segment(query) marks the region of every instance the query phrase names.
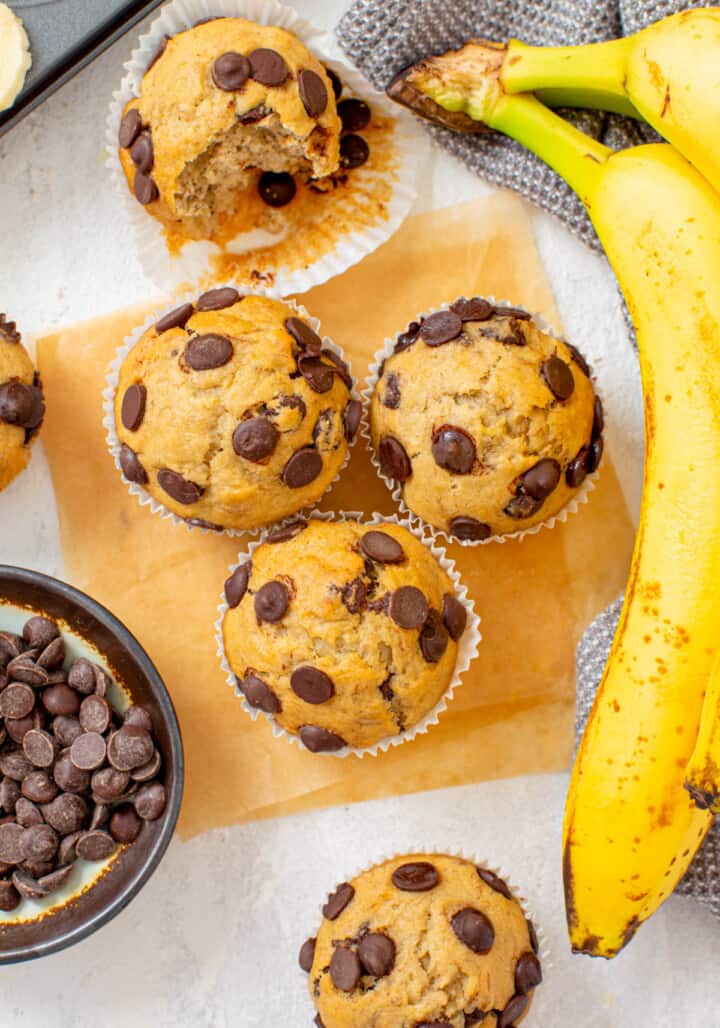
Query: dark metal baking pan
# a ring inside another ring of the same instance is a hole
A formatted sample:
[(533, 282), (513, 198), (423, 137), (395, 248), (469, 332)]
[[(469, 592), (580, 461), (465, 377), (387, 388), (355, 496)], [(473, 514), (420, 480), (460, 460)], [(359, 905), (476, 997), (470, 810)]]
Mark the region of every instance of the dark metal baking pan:
[(6, 0), (11, 8), (23, 21), (30, 41), (32, 63), (22, 91), (11, 108), (0, 113), (0, 135), (10, 128), (152, 10), (160, 5), (163, 0)]

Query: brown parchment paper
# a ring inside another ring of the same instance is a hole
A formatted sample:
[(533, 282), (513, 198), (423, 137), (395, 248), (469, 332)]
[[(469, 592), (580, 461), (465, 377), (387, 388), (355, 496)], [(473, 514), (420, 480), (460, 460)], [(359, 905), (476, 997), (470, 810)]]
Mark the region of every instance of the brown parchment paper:
[[(238, 540), (190, 531), (150, 513), (128, 494), (107, 452), (102, 425), (101, 395), (107, 366), (121, 340), (147, 313), (137, 308), (67, 329), (39, 340), (38, 355), (49, 407), (43, 437), (51, 463), (67, 578), (105, 604), (137, 635), (162, 673), (177, 707), (184, 736), (187, 776), (180, 830), (186, 837), (215, 826), (335, 804), (510, 775), (563, 769), (569, 762), (572, 746), (575, 645), (588, 620), (621, 591), (629, 565), (633, 534), (609, 454), (590, 502), (564, 524), (521, 541), (472, 549), (450, 547), (482, 618), (483, 644), (449, 710), (428, 734), (374, 759), (315, 757), (273, 737), (265, 720), (251, 722), (225, 682), (215, 651), (213, 624), (224, 577), (238, 550)], [(521, 200), (506, 192), (471, 203), (412, 217), (391, 240), (358, 265), (301, 298), (311, 312), (320, 318), (325, 331), (343, 345), (358, 378), (385, 337), (399, 331), (416, 313), (463, 294), (489, 294), (529, 306), (557, 326), (557, 315)], [(341, 480), (325, 498), (324, 508), (392, 512), (394, 504), (359, 442)]]

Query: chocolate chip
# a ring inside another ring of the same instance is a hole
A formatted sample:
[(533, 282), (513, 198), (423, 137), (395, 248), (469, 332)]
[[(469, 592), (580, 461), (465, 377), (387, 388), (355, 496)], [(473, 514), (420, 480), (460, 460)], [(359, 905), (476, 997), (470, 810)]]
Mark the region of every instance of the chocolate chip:
[(225, 581), (224, 590), (225, 596), (229, 607), (233, 609), (237, 607), (246, 593), (251, 571), (251, 562), (247, 562), (238, 566)]
[(42, 694), (42, 702), (46, 710), (53, 715), (74, 716), (78, 714), (80, 707), (80, 700), (76, 691), (63, 683), (47, 687)]
[(587, 461), (587, 466), (588, 474), (594, 473), (598, 468), (601, 462), (604, 448), (604, 443), (602, 437), (600, 437), (593, 442), (590, 449)]
[(423, 892), (430, 891), (438, 885), (440, 878), (439, 874), (435, 866), (428, 862), (421, 861), (405, 863), (396, 868), (392, 875), (392, 884), (401, 891), (410, 892)]
[(279, 431), (271, 421), (264, 417), (255, 417), (239, 423), (234, 432), (232, 438), (233, 449), (238, 456), (255, 463), (259, 463), (270, 457), (275, 450), (280, 437)]
[(142, 821), (134, 808), (129, 804), (124, 804), (115, 809), (110, 817), (108, 827), (109, 832), (114, 841), (121, 844), (133, 843), (138, 836), (142, 827)]
[(369, 125), (371, 118), (371, 110), (367, 103), (359, 99), (354, 98), (343, 100), (337, 107), (337, 112), (341, 120), (343, 132), (358, 132), (363, 130)]
[(248, 58), (250, 65), (252, 78), (261, 84), (273, 87), (283, 85), (288, 75), (288, 69), (285, 61), (279, 53), (269, 48), (258, 48), (250, 53)]
[(462, 331), (462, 321), (458, 314), (450, 310), (443, 310), (430, 315), (424, 320), (420, 328), (419, 335), (427, 345), (434, 347), (442, 345), (458, 337)]
[(348, 389), (352, 389), (352, 377), (350, 373), (348, 364), (336, 353), (332, 349), (326, 348), (321, 351), (321, 355), (333, 364), (335, 372), (344, 383)]
[(78, 839), (75, 845), (77, 857), (83, 860), (95, 862), (109, 858), (115, 850), (115, 842), (107, 832), (100, 830), (94, 830), (83, 833)]
[(6, 718), (18, 719), (27, 716), (33, 709), (35, 705), (35, 694), (29, 685), (17, 682), (9, 685), (0, 693), (0, 715)]
[(500, 1015), (497, 1024), (497, 1028), (512, 1028), (513, 1024), (518, 1020), (527, 1009), (529, 1002), (529, 997), (521, 995), (515, 995), (509, 1002)]
[(354, 897), (355, 893), (354, 887), (348, 883), (341, 883), (328, 897), (327, 901), (322, 908), (322, 913), (324, 918), (330, 921), (335, 921), (343, 912)]
[(70, 754), (72, 763), (81, 770), (90, 771), (97, 769), (105, 761), (106, 751), (106, 744), (104, 738), (98, 732), (86, 731), (75, 740), (71, 747)]
[(149, 732), (152, 730), (152, 719), (148, 710), (141, 706), (133, 704), (126, 711), (123, 719), (125, 724), (131, 725), (142, 728)]
[(14, 812), (16, 822), (25, 828), (40, 824), (45, 820), (53, 827), (56, 827), (39, 809), (36, 804), (24, 797), (19, 796), (15, 805)]
[(523, 995), (527, 994), (542, 982), (542, 972), (540, 962), (537, 957), (533, 952), (526, 952), (520, 957), (516, 966), (515, 975), (515, 987), (516, 993)]
[(124, 393), (121, 409), (121, 418), (123, 426), (130, 431), (136, 431), (140, 426), (144, 418), (147, 392), (145, 386), (140, 384), (132, 384)]
[(532, 315), (524, 309), (510, 306), (495, 306), (494, 311), (495, 315), (499, 317), (507, 317), (522, 321), (532, 321)]
[(23, 753), (15, 751), (0, 753), (0, 771), (6, 776), (16, 782), (20, 782), (29, 774), (33, 771), (33, 766)]
[(231, 340), (225, 336), (211, 333), (196, 336), (189, 341), (184, 352), (184, 359), (188, 366), (194, 370), (201, 371), (215, 369), (223, 366), (231, 360), (234, 352)]
[(131, 148), (130, 155), (133, 163), (138, 171), (146, 175), (152, 170), (154, 162), (154, 152), (151, 134), (149, 131), (143, 131), (138, 136)]
[(156, 777), (160, 769), (162, 762), (162, 758), (157, 748), (150, 760), (145, 764), (132, 770), (131, 775), (134, 782), (145, 782)]
[(350, 992), (356, 987), (360, 980), (362, 973), (359, 958), (355, 952), (343, 946), (338, 946), (333, 953), (329, 966), (330, 976), (335, 987), (344, 992)]
[(489, 538), (492, 534), (492, 530), (490, 526), (471, 517), (462, 515), (452, 518), (449, 524), (449, 531), (452, 536), (460, 540), (481, 541)]
[(400, 404), (401, 396), (397, 374), (391, 372), (387, 374), (385, 382), (385, 390), (381, 402), (386, 408), (393, 409), (397, 409)]
[(304, 725), (299, 728), (298, 734), (302, 742), (308, 750), (314, 753), (325, 752), (336, 752), (346, 747), (347, 743), (342, 737), (320, 726), (314, 725)]
[(349, 133), (342, 136), (340, 142), (340, 155), (339, 162), (341, 168), (349, 170), (362, 166), (368, 160), (370, 152), (368, 144), (364, 138), (354, 133)]
[(282, 481), (289, 489), (302, 488), (316, 479), (322, 470), (323, 465), (322, 458), (319, 453), (314, 447), (308, 446), (299, 449), (289, 458), (282, 471)]
[(307, 520), (300, 518), (274, 531), (265, 537), (265, 542), (269, 544), (275, 544), (288, 541), (296, 537), (307, 528)]
[(66, 653), (64, 640), (59, 636), (46, 645), (37, 659), (37, 665), (48, 671), (55, 671), (61, 669), (64, 662)]
[(272, 113), (270, 108), (263, 104), (259, 104), (249, 109), (238, 116), (237, 120), (242, 124), (254, 124), (259, 122)]
[(402, 586), (392, 593), (389, 608), (390, 617), (401, 627), (407, 629), (415, 629), (424, 624), (429, 612), (428, 604), (423, 592), (414, 586)]
[(135, 796), (134, 805), (139, 816), (146, 821), (153, 821), (158, 819), (163, 813), (166, 807), (167, 797), (165, 788), (161, 783), (153, 782), (142, 785)]
[(144, 73), (147, 74), (151, 69), (164, 54), (167, 48), (170, 38), (168, 35), (163, 35), (157, 49), (151, 59)]
[(7, 912), (14, 910), (21, 903), (21, 898), (11, 881), (0, 880), (0, 910)]
[(495, 891), (502, 895), (508, 899), (513, 899), (512, 894), (505, 881), (489, 869), (477, 867), (478, 874), (482, 881)]
[(317, 705), (326, 702), (334, 695), (335, 691), (333, 680), (326, 673), (319, 669), (311, 666), (303, 666), (294, 670), (290, 679), (290, 685), (295, 694), (306, 702)]
[(289, 607), (290, 597), (287, 588), (283, 583), (274, 580), (263, 584), (254, 596), (254, 608), (258, 620), (270, 623), (275, 623), (281, 620)]
[(203, 487), (191, 481), (187, 480), (179, 473), (170, 469), (165, 468), (158, 471), (157, 476), (158, 483), (165, 492), (179, 503), (186, 505), (195, 503), (201, 498), (205, 491)]
[(504, 513), (509, 517), (519, 520), (525, 519), (531, 517), (539, 510), (542, 505), (542, 501), (536, 499), (529, 495), (524, 494), (520, 494), (511, 499), (504, 509)]
[(38, 881), (39, 887), (50, 893), (59, 889), (66, 883), (72, 872), (72, 867), (65, 865), (57, 868), (51, 872), (40, 877)]
[(574, 380), (570, 366), (554, 354), (541, 365), (541, 375), (550, 390), (558, 400), (565, 401), (571, 396), (574, 390)]
[(105, 801), (112, 802), (122, 795), (129, 784), (130, 776), (128, 772), (118, 770), (112, 767), (106, 767), (97, 771), (92, 775), (91, 784), (92, 792)]
[(437, 663), (445, 653), (448, 643), (448, 633), (438, 612), (431, 609), (427, 620), (420, 633), (419, 644), (424, 660), (429, 663)]
[(231, 92), (240, 90), (251, 75), (251, 66), (249, 60), (243, 55), (236, 52), (230, 51), (221, 55), (213, 62), (211, 74), (214, 84), (221, 90)]
[(0, 386), (0, 421), (23, 428), (30, 428), (37, 417), (37, 410), (36, 399), (32, 386), (26, 385), (16, 378)]
[(476, 449), (473, 439), (462, 429), (449, 425), (443, 425), (433, 433), (432, 450), (433, 457), (437, 465), (455, 474), (466, 474), (470, 473), (474, 465), (476, 457)]
[(341, 96), (343, 89), (343, 85), (341, 79), (335, 71), (326, 65), (324, 66), (331, 83), (336, 100)]
[(120, 448), (119, 461), (123, 475), (128, 481), (143, 485), (147, 484), (148, 480), (148, 476), (136, 453), (127, 444), (123, 443)]
[(22, 636), (25, 641), (30, 647), (36, 647), (42, 650), (55, 640), (59, 638), (60, 633), (57, 624), (53, 621), (43, 616), (36, 616), (31, 618), (24, 624)]
[(580, 449), (577, 455), (569, 465), (566, 470), (566, 483), (571, 488), (578, 488), (584, 481), (587, 476), (588, 468), (589, 447), (585, 446)]
[(155, 330), (157, 334), (161, 334), (173, 328), (183, 328), (194, 313), (194, 306), (190, 303), (185, 303), (169, 312), (155, 323)]
[(319, 354), (322, 348), (322, 341), (315, 331), (305, 322), (296, 317), (291, 317), (285, 320), (284, 325), (288, 332), (298, 344), (298, 345), (312, 354)]
[(319, 357), (311, 355), (303, 355), (298, 358), (298, 368), (309, 387), (315, 392), (321, 394), (329, 391), (332, 387), (335, 373), (334, 369), (322, 361)]
[(65, 792), (78, 793), (86, 791), (90, 783), (90, 775), (86, 772), (75, 767), (71, 761), (69, 751), (65, 751), (58, 757), (53, 768), (53, 776), (57, 785)]
[(561, 466), (556, 460), (549, 458), (544, 458), (522, 475), (522, 490), (537, 500), (543, 501), (551, 494), (558, 485), (561, 475)]
[(37, 688), (48, 683), (48, 672), (43, 668), (37, 665), (34, 659), (37, 650), (30, 650), (9, 662), (6, 668), (6, 673), (8, 677)]
[(467, 612), (465, 607), (452, 593), (446, 593), (443, 597), (443, 605), (442, 610), (443, 622), (450, 636), (454, 641), (458, 641), (464, 632), (467, 624)]
[(24, 778), (21, 784), (21, 791), (23, 796), (35, 803), (40, 804), (46, 804), (52, 801), (56, 797), (58, 790), (56, 783), (52, 780), (47, 772), (43, 770), (33, 771)]
[(394, 347), (394, 353), (402, 352), (412, 346), (417, 339), (421, 328), (421, 322), (413, 321), (408, 326), (406, 330), (397, 337)]
[[(111, 712), (109, 704), (105, 698), (95, 695), (90, 695), (83, 699), (79, 713), (79, 723), (85, 733), (97, 733), (101, 735), (108, 729), (111, 719)], [(75, 766), (84, 766), (79, 764), (74, 760)]]
[(311, 971), (314, 959), (314, 955), (316, 946), (316, 937), (309, 937), (303, 944), (300, 950), (298, 960), (300, 968), (307, 973)]
[(264, 172), (259, 179), (258, 192), (264, 203), (270, 207), (277, 208), (285, 206), (291, 202), (296, 193), (296, 185), (293, 176), (286, 172)]
[(311, 117), (319, 117), (325, 111), (328, 101), (327, 89), (323, 80), (315, 71), (304, 69), (298, 72), (297, 78), (300, 97), (306, 112)]
[(356, 399), (351, 399), (346, 405), (343, 416), (344, 433), (348, 442), (352, 442), (356, 436), (360, 422), (362, 410), (362, 404)]
[(55, 831), (64, 836), (77, 831), (83, 827), (88, 815), (88, 809), (86, 801), (80, 796), (76, 794), (63, 792), (43, 807), (42, 813), (45, 820)]
[(591, 439), (594, 442), (600, 437), (603, 431), (605, 423), (603, 406), (599, 396), (596, 396), (594, 402), (594, 415)]
[(474, 297), (469, 299), (461, 298), (451, 305), (450, 310), (457, 314), (463, 322), (470, 321), (477, 321), (482, 322), (490, 319), (494, 313), (494, 308), (488, 301), (480, 297)]
[(24, 736), (22, 744), (24, 754), (35, 767), (46, 768), (51, 766), (55, 757), (55, 749), (52, 738), (48, 733), (40, 729), (30, 729)]
[(32, 713), (23, 718), (15, 719), (5, 718), (5, 729), (9, 738), (18, 744), (21, 745), (27, 732), (39, 726), (39, 713), (37, 707)]
[(20, 797), (20, 790), (17, 782), (10, 778), (4, 777), (0, 786), (0, 806), (6, 814), (11, 814), (16, 812), (16, 808), (17, 802)]
[(152, 176), (145, 174), (139, 170), (135, 172), (134, 181), (134, 193), (136, 198), (141, 205), (147, 205), (156, 201), (159, 197), (159, 192), (156, 184)]
[(22, 896), (27, 899), (41, 899), (48, 895), (48, 890), (42, 886), (27, 872), (23, 870), (18, 870), (13, 873), (12, 880), (13, 885)]
[(367, 590), (365, 585), (361, 578), (356, 578), (342, 587), (341, 592), (341, 597), (342, 601), (350, 613), (355, 614), (360, 612), (365, 605), (367, 594)]
[(252, 707), (274, 715), (281, 711), (281, 703), (274, 691), (259, 677), (253, 673), (247, 673), (244, 679), (238, 681), (238, 687), (245, 697), (248, 703)]
[(406, 558), (405, 552), (399, 541), (387, 533), (379, 530), (370, 530), (361, 537), (360, 548), (365, 555), (375, 562), (386, 564), (395, 564), (403, 562)]
[(229, 287), (221, 287), (206, 291), (199, 296), (196, 302), (196, 310), (205, 312), (210, 311), (215, 311), (227, 308), (235, 304), (241, 299), (241, 295), (235, 288)]
[(91, 694), (95, 688), (95, 673), (93, 664), (88, 660), (84, 658), (77, 658), (71, 665), (68, 676), (68, 684), (78, 692), (86, 696)]
[[(143, 728), (130, 724), (124, 724), (119, 730), (110, 735), (107, 745), (107, 759), (114, 768), (121, 771), (130, 771), (145, 764), (153, 756), (154, 748), (150, 734)], [(81, 736), (73, 746), (77, 745), (83, 737)]]
[(130, 148), (140, 133), (142, 126), (142, 120), (139, 111), (135, 108), (130, 108), (124, 115), (121, 121), (118, 137), (119, 147), (126, 149)]
[(22, 842), (26, 830), (20, 825), (10, 822), (4, 824), (0, 824), (0, 860), (9, 864), (16, 864), (21, 862), (24, 858)]
[(412, 475), (412, 467), (410, 459), (405, 449), (398, 439), (390, 435), (385, 435), (379, 441), (378, 454), (382, 473), (387, 477), (401, 483), (407, 480)]
[(396, 948), (394, 942), (386, 934), (373, 932), (364, 936), (358, 946), (358, 956), (365, 972), (376, 977), (384, 977), (392, 971), (395, 962)]
[(539, 946), (539, 942), (537, 932), (533, 923), (530, 919), (526, 919), (531, 945), (534, 953), (538, 954)]
[(57, 835), (48, 824), (41, 824), (25, 829), (21, 844), (25, 861), (35, 861), (39, 862), (50, 861), (56, 854), (59, 842)]
[(577, 348), (567, 342), (566, 345), (571, 354), (571, 358), (574, 362), (589, 379), (591, 375), (591, 370), (587, 362), (584, 357)]
[(458, 939), (471, 950), (480, 955), (485, 955), (490, 951), (494, 943), (495, 935), (493, 926), (489, 919), (480, 911), (468, 907), (457, 912), (451, 919), (451, 926)]

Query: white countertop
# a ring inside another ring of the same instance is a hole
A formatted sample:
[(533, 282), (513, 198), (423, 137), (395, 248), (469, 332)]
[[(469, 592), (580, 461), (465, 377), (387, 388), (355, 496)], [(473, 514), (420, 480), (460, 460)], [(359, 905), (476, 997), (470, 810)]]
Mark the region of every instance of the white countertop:
[[(527, 1022), (528, 1028), (651, 1028), (718, 1025), (720, 925), (692, 901), (672, 898), (621, 956), (611, 963), (570, 956), (565, 935), (559, 854), (566, 775), (508, 780), (364, 804), (214, 831), (185, 844), (175, 840), (155, 877), (125, 912), (89, 940), (40, 962), (1, 970), (0, 1028), (235, 1028), (249, 1026), (305, 1028), (314, 1017), (296, 961), (298, 946), (317, 926), (320, 904), (333, 884), (382, 856), (416, 847), (457, 850), (501, 865), (524, 892), (551, 950), (551, 964)], [(103, 129), (106, 109), (133, 40), (128, 36), (0, 140), (0, 306), (29, 334), (160, 296), (136, 263), (130, 234), (104, 168)], [(636, 368), (628, 344), (613, 276), (603, 260), (591, 254), (548, 216), (533, 211), (534, 227), (568, 334), (586, 352), (603, 379), (611, 425), (609, 443), (630, 509), (637, 511), (641, 484), (642, 409)], [(40, 444), (27, 471), (0, 497), (0, 560), (62, 576), (63, 566), (49, 475)], [(490, 190), (449, 157), (437, 151), (417, 208), (450, 205)], [(298, 10), (316, 24), (331, 29), (344, 7), (343, 0), (297, 0)]]

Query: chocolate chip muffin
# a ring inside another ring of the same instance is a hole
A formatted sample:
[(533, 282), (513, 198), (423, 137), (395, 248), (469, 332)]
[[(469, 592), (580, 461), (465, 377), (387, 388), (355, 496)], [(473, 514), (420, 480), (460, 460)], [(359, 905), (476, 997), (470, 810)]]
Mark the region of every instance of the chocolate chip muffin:
[(436, 528), (459, 540), (478, 541), (523, 531), (554, 516), (573, 498), (587, 476), (598, 468), (602, 453), (603, 410), (595, 395), (588, 365), (577, 349), (543, 331), (524, 310), (497, 306), (479, 297), (458, 300), (449, 307), (411, 324), (397, 339), (393, 353), (385, 360), (372, 396), (370, 412), (372, 443), (383, 474), (400, 486), (406, 507)]
[(351, 396), (352, 380), (347, 366), (335, 351), (325, 347), (310, 325), (284, 302), (257, 296), (241, 297), (233, 287), (223, 287), (204, 293), (195, 301), (172, 310), (147, 330), (122, 363), (114, 404), (119, 463), (126, 479), (137, 484), (177, 516), (209, 528), (253, 529), (278, 521), (317, 501), (339, 472), (359, 423), (360, 403)]
[(21, 337), (14, 322), (8, 320), (5, 314), (0, 314), (0, 490), (4, 489), (26, 466), (30, 458), (30, 449), (42, 422), (45, 408), (39, 377), (21, 341)]
[(465, 1028), (482, 1024), (483, 1028), (513, 1028), (529, 1007), (534, 989), (542, 980), (536, 931), (505, 882), (491, 871), (455, 856), (416, 854), (397, 857), (366, 870), (350, 882), (339, 885), (323, 907), (323, 920), (316, 938), (309, 938), (300, 950), (300, 967), (309, 974), (310, 994), (319, 1013), (315, 1023), (326, 1028)]
[(266, 713), (313, 752), (336, 752), (348, 746), (362, 749), (415, 726), (439, 701), (452, 680), (460, 637), (466, 629), (467, 608), (456, 598), (451, 580), (436, 561), (431, 551), (404, 527), (384, 522), (377, 525), (312, 519), (296, 521), (268, 536), (252, 555), (252, 562), (242, 563), (225, 584), (228, 609), (223, 622), (223, 637), (226, 657), (248, 704)]
[(289, 201), (288, 190), (294, 191), (293, 174), (299, 173), (309, 179), (330, 174), (338, 168), (341, 126), (332, 83), (325, 69), (296, 36), (281, 28), (264, 26), (239, 18), (216, 18), (166, 39), (144, 76), (140, 96), (126, 104), (119, 132), (119, 156), (130, 188), (138, 202), (169, 228), (190, 239), (209, 239), (223, 234), (223, 224), (240, 219), (246, 229), (263, 206), (251, 204), (258, 189), (266, 194), (266, 212)]

